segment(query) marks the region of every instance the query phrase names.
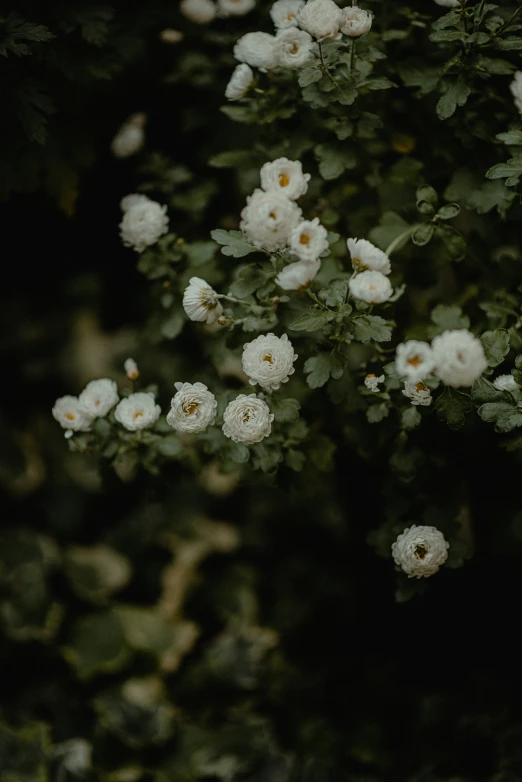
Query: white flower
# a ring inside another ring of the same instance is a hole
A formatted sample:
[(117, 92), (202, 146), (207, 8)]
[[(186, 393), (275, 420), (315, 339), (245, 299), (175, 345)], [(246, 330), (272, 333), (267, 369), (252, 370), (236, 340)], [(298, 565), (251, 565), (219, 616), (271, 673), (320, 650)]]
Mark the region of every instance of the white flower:
[(151, 425), (157, 421), (161, 412), (161, 408), (155, 402), (155, 398), (153, 394), (148, 392), (137, 392), (120, 401), (115, 410), (115, 419), (125, 428), (130, 431), (135, 431), (143, 429)]
[(256, 4), (255, 0), (218, 0), (218, 9), (220, 16), (239, 16), (247, 14), (254, 8)]
[(309, 0), (306, 4), (298, 13), (298, 26), (320, 40), (327, 37), (337, 39), (341, 37), (339, 30), (343, 16), (342, 12), (333, 0)]
[(310, 174), (303, 174), (301, 161), (291, 161), (284, 157), (262, 165), (260, 172), (261, 188), (267, 192), (277, 192), (289, 199), (293, 200), (297, 200), (307, 192)]
[(432, 399), (430, 390), (423, 382), (418, 382), (406, 381), (402, 392), (410, 401), (413, 406), (427, 406), (431, 405)]
[(494, 387), (498, 390), (505, 391), (514, 391), (519, 390), (520, 387), (517, 383), (512, 375), (508, 374), (504, 374), (497, 377), (493, 382)]
[(435, 361), (433, 355), (430, 345), (425, 342), (414, 340), (410, 340), (406, 342), (399, 344), (397, 348), (395, 365), (397, 372), (400, 376), (405, 377), (414, 383), (424, 379), (434, 368)]
[(250, 67), (246, 63), (242, 63), (236, 67), (225, 90), (225, 97), (229, 100), (238, 100), (244, 97), (252, 87), (254, 82), (254, 74)]
[(73, 431), (89, 431), (90, 424), (92, 423), (92, 419), (81, 410), (78, 397), (67, 395), (56, 400), (52, 410), (52, 415), (62, 428), (67, 430), (66, 437), (71, 436)]
[(275, 53), (279, 66), (296, 69), (301, 67), (312, 59), (315, 51), (315, 45), (312, 38), (307, 32), (291, 27), (278, 32), (276, 36)]
[(183, 40), (184, 36), (182, 32), (172, 28), (166, 28), (160, 32), (160, 38), (164, 43), (173, 44), (179, 43)]
[(348, 6), (342, 10), (341, 32), (346, 35), (353, 38), (357, 38), (369, 32), (372, 25), (372, 17), (370, 13), (356, 6)]
[(265, 390), (277, 390), (282, 383), (286, 383), (295, 370), (292, 363), (299, 357), (294, 352), (292, 345), (287, 335), (283, 334), (281, 338), (271, 333), (265, 335), (261, 335), (249, 343), (245, 343), (242, 358), (242, 365), (251, 385), (259, 384)]
[(309, 287), (321, 267), (321, 261), (319, 259), (312, 261), (301, 261), (289, 264), (280, 271), (274, 282), (284, 290), (303, 290)]
[(145, 143), (145, 133), (144, 129), (146, 122), (146, 115), (142, 113), (137, 113), (128, 118), (118, 131), (111, 144), (111, 150), (115, 157), (120, 158), (124, 158), (132, 156), (138, 153), (143, 147)]
[(327, 235), (327, 231), (320, 223), (317, 217), (310, 221), (303, 221), (293, 230), (289, 238), (289, 246), (293, 253), (297, 255), (302, 261), (315, 261), (328, 249), (329, 245)]
[(120, 235), (125, 246), (131, 247), (137, 252), (142, 252), (147, 247), (156, 243), (161, 236), (168, 232), (169, 219), (166, 213), (167, 207), (151, 200), (140, 199), (133, 202), (126, 210), (120, 225)]
[(225, 436), (237, 442), (249, 445), (259, 442), (271, 433), (271, 424), (274, 418), (267, 404), (262, 400), (257, 398), (255, 394), (247, 395), (240, 394), (236, 399), (229, 403), (224, 413), (224, 421), (222, 429)]
[(116, 382), (107, 378), (90, 381), (79, 396), (79, 402), (81, 411), (88, 417), (93, 418), (106, 416), (109, 412), (119, 400), (118, 390)]
[(133, 358), (127, 358), (124, 363), (124, 368), (127, 378), (132, 381), (136, 381), (140, 375), (138, 366), (136, 362)]
[(471, 386), (480, 376), (487, 367), (487, 362), (482, 344), (479, 339), (466, 329), (447, 330), (432, 340), (432, 348), (435, 361), (435, 371), (438, 376), (445, 384), (456, 388)]
[(210, 23), (216, 16), (217, 12), (217, 8), (215, 4), (212, 0), (182, 0), (179, 7), (180, 11), (186, 18), (195, 23), (200, 24)]
[(257, 188), (252, 195), (247, 198), (247, 206), (242, 210), (240, 227), (257, 247), (263, 248), (271, 252), (286, 245), (290, 234), (302, 219), (302, 212), (295, 202), (276, 192), (265, 192)]
[(449, 8), (456, 8), (460, 6), (460, 1), (458, 0), (435, 0), (435, 3), (441, 6)]
[(215, 422), (217, 403), (214, 395), (208, 390), (207, 386), (199, 382), (194, 384), (177, 382), (175, 386), (177, 392), (171, 401), (171, 409), (167, 416), (167, 423), (179, 432), (189, 432), (194, 433), (202, 431)]
[(368, 270), (360, 273), (350, 279), (349, 284), (349, 288), (352, 295), (356, 298), (371, 304), (383, 303), (391, 298), (392, 294), (392, 287), (390, 281), (385, 275), (378, 271)]
[(270, 11), (270, 15), (274, 24), (277, 29), (284, 29), (298, 26), (297, 15), (300, 10), (305, 4), (304, 0), (276, 0), (272, 6)]
[(134, 206), (139, 204), (143, 204), (151, 202), (151, 201), (146, 195), (134, 193), (126, 196), (120, 201), (120, 206), (121, 210), (125, 213), (130, 208)]
[(391, 271), (391, 265), (387, 254), (365, 239), (360, 240), (351, 238), (347, 240), (347, 246), (350, 253), (353, 268), (357, 271), (371, 270), (378, 271), (385, 275), (389, 275)]
[(277, 67), (277, 58), (275, 52), (276, 37), (267, 33), (261, 32), (252, 32), (245, 35), (239, 39), (234, 47), (233, 54), (236, 59), (253, 67), (257, 67), (265, 71), (270, 70)]
[(433, 526), (413, 525), (409, 528), (406, 528), (392, 545), (392, 555), (395, 562), (410, 577), (428, 577), (436, 573), (446, 560), (448, 555), (449, 544), (439, 530)]
[(365, 378), (364, 383), (366, 388), (373, 392), (377, 392), (380, 390), (378, 386), (379, 384), (384, 382), (386, 376), (382, 375), (378, 377), (374, 374), (368, 374)]
[(214, 323), (223, 312), (223, 308), (219, 300), (218, 295), (206, 281), (197, 277), (192, 277), (189, 281), (189, 286), (185, 289), (183, 297), (183, 307), (190, 320), (210, 324)]
[(510, 90), (514, 98), (514, 102), (515, 106), (522, 116), (522, 71), (516, 71), (514, 78), (510, 85)]

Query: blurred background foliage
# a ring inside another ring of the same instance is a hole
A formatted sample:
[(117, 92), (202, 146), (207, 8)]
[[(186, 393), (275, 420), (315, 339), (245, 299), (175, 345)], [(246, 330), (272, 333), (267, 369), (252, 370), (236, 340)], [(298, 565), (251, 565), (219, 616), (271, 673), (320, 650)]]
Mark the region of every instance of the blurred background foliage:
[[(29, 0), (0, 12), (1, 172), (5, 283), (1, 289), (0, 483), (2, 490), (0, 545), (0, 779), (4, 782), (91, 780), (98, 782), (472, 782), (514, 782), (522, 778), (521, 672), (518, 633), (522, 523), (517, 496), (518, 466), (495, 446), (491, 430), (456, 434), (446, 428), (428, 433), (434, 454), (453, 452), (452, 466), (444, 467), (418, 442), (416, 453), (425, 470), (406, 486), (386, 462), (346, 449), (302, 478), (285, 470), (277, 487), (269, 475), (248, 486), (233, 473), (223, 476), (212, 461), (198, 477), (175, 461), (157, 477), (102, 474), (86, 454), (69, 453), (49, 410), (65, 387), (78, 391), (90, 378), (110, 375), (123, 383), (122, 360), (134, 354), (148, 380), (172, 376), (183, 361), (173, 343), (143, 344), (139, 334), (155, 296), (118, 240), (119, 198), (152, 180), (158, 199), (164, 186), (184, 234), (205, 241), (216, 224), (235, 228), (238, 186), (229, 170), (207, 167), (206, 160), (224, 149), (232, 127), (236, 148), (253, 135), (218, 111), (232, 64), (231, 45), (253, 22), (223, 21), (205, 33), (179, 17), (174, 3), (45, 3)], [(392, 568), (369, 548), (366, 537), (394, 501), (428, 523), (443, 524), (463, 505), (462, 525), (476, 555), (463, 569), (442, 571), (424, 597), (396, 604)], [(133, 165), (110, 156), (110, 142), (121, 122), (135, 110), (148, 114), (148, 148), (161, 151), (141, 158), (138, 180)], [(396, 128), (420, 145), (432, 142), (420, 116)], [(174, 46), (160, 41), (162, 28), (181, 28), (186, 38)], [(439, 496), (438, 504), (425, 507), (425, 496)], [(383, 197), (399, 197), (388, 182)]]

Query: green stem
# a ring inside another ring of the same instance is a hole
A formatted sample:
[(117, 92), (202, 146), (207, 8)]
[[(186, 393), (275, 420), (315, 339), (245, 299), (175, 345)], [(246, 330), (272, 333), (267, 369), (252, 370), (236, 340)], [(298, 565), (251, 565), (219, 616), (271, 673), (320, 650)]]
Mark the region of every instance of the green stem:
[(416, 225), (410, 226), (406, 230), (393, 240), (385, 251), (386, 255), (390, 256), (402, 243), (407, 237), (409, 237), (418, 226), (418, 224), (414, 224)]
[(354, 38), (352, 39), (351, 40), (350, 61), (349, 69), (351, 73), (352, 72), (354, 68), (355, 60), (355, 49), (356, 39)]
[(247, 305), (248, 303), (243, 300), (238, 299), (227, 295), (221, 294), (217, 294), (218, 298), (223, 299), (225, 299), (234, 303), (243, 304)]
[(322, 47), (322, 43), (320, 40), (318, 43), (319, 55), (321, 63), (323, 70), (330, 79), (335, 86), (338, 87), (338, 84), (332, 75), (325, 61)]

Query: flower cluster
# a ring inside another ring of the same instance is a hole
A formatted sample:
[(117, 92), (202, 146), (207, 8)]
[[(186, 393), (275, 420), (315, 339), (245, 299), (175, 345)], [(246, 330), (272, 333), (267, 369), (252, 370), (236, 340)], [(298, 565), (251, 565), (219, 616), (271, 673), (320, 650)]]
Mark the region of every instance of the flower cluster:
[(151, 200), (147, 196), (140, 194), (132, 194), (123, 198), (120, 205), (123, 213), (123, 218), (120, 224), (120, 234), (123, 244), (128, 247), (132, 247), (137, 252), (142, 252), (147, 247), (156, 243), (161, 236), (168, 232), (169, 219), (166, 213), (167, 207)]
[(465, 328), (455, 330), (447, 330), (433, 339), (431, 346), (427, 343), (415, 340), (411, 340), (400, 344), (397, 349), (395, 366), (399, 375), (407, 379), (412, 384), (418, 383), (431, 374), (435, 375), (447, 385), (456, 388), (471, 386), (481, 375), (487, 367), (487, 362), (481, 341)]
[(391, 265), (387, 254), (366, 240), (348, 239), (347, 244), (351, 257), (352, 266), (354, 270), (354, 276), (350, 279), (349, 288), (352, 295), (356, 298), (369, 304), (379, 304), (387, 301), (393, 296), (393, 289), (388, 277), (391, 272)]

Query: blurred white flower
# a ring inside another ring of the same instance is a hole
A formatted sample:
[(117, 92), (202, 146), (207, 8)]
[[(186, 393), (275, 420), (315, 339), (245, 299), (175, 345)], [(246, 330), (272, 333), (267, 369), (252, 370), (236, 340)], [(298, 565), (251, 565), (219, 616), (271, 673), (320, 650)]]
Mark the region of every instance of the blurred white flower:
[(370, 13), (356, 6), (348, 6), (342, 10), (342, 15), (340, 31), (344, 34), (353, 38), (357, 38), (369, 32), (372, 25), (372, 17)]
[(301, 67), (313, 58), (316, 46), (311, 36), (305, 31), (291, 27), (278, 31), (276, 36), (275, 53), (277, 60), (279, 66), (296, 69)]
[(183, 307), (190, 320), (200, 322), (204, 322), (211, 324), (215, 322), (223, 312), (223, 308), (219, 300), (218, 295), (206, 281), (197, 277), (192, 277), (189, 281), (189, 286), (185, 289), (183, 297)]
[(222, 429), (225, 436), (236, 442), (250, 445), (261, 441), (271, 433), (271, 424), (274, 417), (266, 403), (262, 400), (257, 398), (255, 394), (247, 395), (242, 394), (229, 403), (224, 413), (224, 421)]
[(297, 15), (300, 10), (305, 4), (304, 0), (276, 0), (272, 6), (270, 11), (270, 15), (274, 24), (277, 29), (282, 29), (298, 26)]
[(180, 11), (186, 18), (195, 23), (200, 24), (205, 24), (211, 22), (216, 16), (217, 12), (217, 8), (215, 4), (212, 0), (182, 0), (179, 6)]
[(172, 28), (166, 28), (160, 32), (160, 38), (164, 43), (173, 44), (179, 43), (183, 40), (184, 36), (182, 32)]
[(270, 252), (286, 245), (290, 234), (302, 218), (302, 213), (297, 204), (278, 192), (265, 192), (257, 188), (252, 195), (247, 198), (247, 204), (241, 213), (241, 220), (240, 227), (257, 247), (263, 248)]
[(132, 381), (136, 381), (139, 377), (140, 373), (139, 372), (138, 366), (136, 362), (133, 358), (127, 358), (124, 363), (124, 368), (127, 378)]
[(297, 255), (302, 261), (316, 261), (329, 247), (327, 230), (320, 223), (317, 217), (310, 221), (303, 221), (290, 233), (289, 246), (293, 253)]
[(448, 555), (449, 544), (439, 530), (433, 526), (413, 525), (400, 534), (392, 545), (392, 555), (395, 562), (410, 577), (428, 577), (436, 573), (446, 560)]
[(318, 259), (313, 261), (301, 261), (289, 264), (280, 271), (275, 280), (276, 284), (284, 290), (303, 290), (309, 287), (321, 267), (321, 261)]
[(395, 366), (398, 374), (415, 383), (423, 379), (433, 371), (435, 362), (431, 347), (428, 343), (415, 340), (410, 340), (397, 346)]
[(202, 431), (215, 422), (217, 403), (214, 395), (208, 390), (207, 386), (199, 382), (193, 384), (177, 382), (175, 386), (177, 392), (171, 401), (171, 409), (167, 416), (167, 423), (177, 431), (194, 433)]
[(364, 383), (366, 388), (374, 392), (379, 392), (379, 384), (384, 382), (386, 376), (382, 375), (378, 377), (374, 374), (368, 374), (365, 378)]
[(225, 91), (225, 96), (229, 101), (239, 100), (245, 96), (254, 84), (254, 75), (252, 70), (246, 63), (242, 63), (236, 67), (232, 74)]
[(66, 437), (70, 437), (73, 431), (88, 431), (93, 420), (83, 412), (80, 406), (79, 400), (76, 396), (66, 395), (56, 400), (52, 410), (52, 414), (54, 418), (66, 432)]
[(249, 343), (244, 344), (242, 359), (243, 370), (248, 377), (251, 385), (259, 384), (264, 390), (277, 390), (282, 383), (286, 383), (295, 371), (293, 364), (298, 356), (294, 352), (292, 344), (285, 333), (280, 338), (271, 333), (265, 335), (261, 335)]
[(289, 199), (293, 200), (297, 200), (307, 192), (310, 174), (303, 174), (302, 165), (300, 161), (292, 161), (285, 157), (283, 157), (264, 164), (260, 171), (261, 188), (267, 192), (277, 192)]
[(402, 391), (403, 395), (407, 397), (413, 406), (430, 406), (432, 402), (431, 391), (423, 382), (418, 382), (406, 381), (404, 388)]
[(125, 246), (131, 247), (137, 252), (142, 252), (147, 247), (155, 244), (162, 235), (168, 232), (169, 219), (166, 213), (167, 207), (149, 199), (135, 198), (131, 205), (127, 207), (120, 225), (120, 235)]
[(146, 195), (134, 193), (128, 195), (121, 199), (120, 204), (121, 209), (124, 213), (130, 208), (139, 204), (151, 203), (151, 200)]
[(218, 10), (220, 16), (241, 16), (247, 14), (256, 6), (256, 0), (217, 0)]
[(130, 431), (136, 431), (144, 429), (150, 426), (156, 422), (161, 412), (161, 408), (155, 402), (154, 394), (147, 392), (137, 392), (120, 401), (115, 410), (115, 419), (125, 428)]
[(437, 5), (449, 8), (456, 8), (460, 6), (460, 1), (458, 0), (434, 0)]
[(515, 391), (520, 389), (520, 387), (517, 383), (514, 378), (511, 374), (505, 374), (497, 377), (493, 382), (494, 387), (498, 390), (505, 391)]
[(522, 116), (522, 71), (516, 71), (514, 78), (510, 85), (510, 90), (513, 96), (515, 106)]
[(125, 123), (120, 127), (111, 144), (111, 150), (115, 157), (120, 158), (126, 158), (137, 154), (143, 147), (145, 143), (145, 133), (146, 115), (142, 113), (136, 113), (127, 119)]
[(389, 275), (391, 271), (391, 266), (389, 258), (386, 253), (381, 250), (368, 241), (363, 239), (347, 239), (347, 246), (351, 256), (352, 267), (357, 271), (371, 270), (378, 271), (385, 275)]
[(268, 71), (277, 67), (277, 58), (275, 52), (275, 46), (276, 40), (275, 36), (262, 32), (252, 32), (245, 35), (238, 40), (234, 47), (233, 54), (236, 59), (260, 70)]
[(79, 400), (80, 408), (87, 417), (93, 418), (106, 416), (119, 400), (118, 389), (116, 382), (107, 378), (90, 381), (79, 396)]
[(306, 31), (319, 40), (329, 37), (330, 38), (337, 39), (341, 37), (340, 28), (343, 16), (342, 11), (333, 0), (308, 0), (307, 4), (298, 12), (298, 24), (300, 28)]
[(432, 340), (432, 349), (435, 362), (435, 371), (438, 376), (445, 384), (456, 388), (471, 386), (480, 376), (487, 367), (487, 362), (482, 344), (479, 339), (466, 329), (447, 330)]
[(370, 304), (384, 303), (391, 298), (393, 292), (391, 284), (389, 280), (385, 275), (378, 271), (368, 270), (360, 273), (352, 277), (349, 282), (349, 288), (352, 295), (356, 298)]

